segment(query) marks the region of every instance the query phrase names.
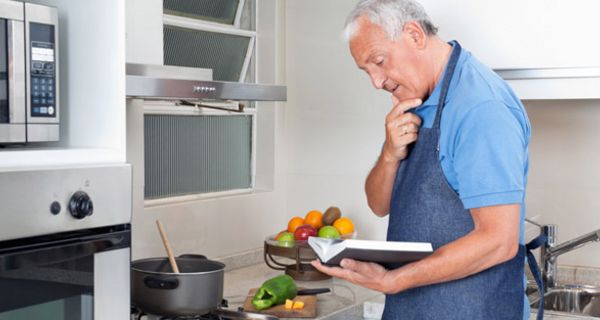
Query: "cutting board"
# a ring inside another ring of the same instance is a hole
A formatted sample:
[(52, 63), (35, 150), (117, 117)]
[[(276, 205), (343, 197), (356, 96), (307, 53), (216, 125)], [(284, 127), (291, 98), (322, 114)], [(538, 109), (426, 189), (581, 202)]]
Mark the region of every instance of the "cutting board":
[(292, 300), (297, 301), (303, 301), (305, 304), (303, 309), (299, 310), (295, 310), (285, 309), (284, 305), (279, 305), (263, 310), (259, 311), (253, 308), (251, 301), (255, 294), (258, 288), (252, 288), (249, 292), (244, 303), (243, 307), (246, 312), (250, 312), (261, 313), (275, 316), (281, 318), (316, 318), (316, 305), (317, 299), (316, 295), (307, 295), (297, 296)]

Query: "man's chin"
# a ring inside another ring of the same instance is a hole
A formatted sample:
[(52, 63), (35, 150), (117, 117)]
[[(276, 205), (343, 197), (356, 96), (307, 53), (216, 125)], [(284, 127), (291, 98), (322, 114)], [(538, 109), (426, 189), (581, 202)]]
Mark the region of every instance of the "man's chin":
[(402, 94), (396, 95), (398, 94), (392, 94), (393, 97), (399, 101), (403, 101), (415, 99), (420, 99), (424, 102), (423, 97), (419, 97), (418, 95), (412, 94)]

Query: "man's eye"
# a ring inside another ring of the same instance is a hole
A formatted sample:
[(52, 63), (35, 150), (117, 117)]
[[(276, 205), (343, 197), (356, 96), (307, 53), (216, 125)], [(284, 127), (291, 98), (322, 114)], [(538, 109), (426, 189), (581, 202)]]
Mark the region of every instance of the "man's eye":
[(382, 65), (384, 61), (384, 59), (378, 59), (380, 60), (376, 60), (375, 64), (378, 66)]

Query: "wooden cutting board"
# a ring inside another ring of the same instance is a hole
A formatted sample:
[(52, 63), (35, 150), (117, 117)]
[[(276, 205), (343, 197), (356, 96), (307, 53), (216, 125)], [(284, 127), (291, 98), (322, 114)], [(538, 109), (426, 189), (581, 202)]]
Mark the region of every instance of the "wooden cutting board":
[(249, 291), (243, 307), (245, 311), (250, 312), (261, 313), (271, 315), (281, 318), (316, 318), (316, 307), (317, 299), (316, 295), (307, 295), (297, 296), (292, 300), (297, 301), (303, 301), (305, 304), (303, 309), (299, 310), (295, 310), (285, 309), (285, 305), (279, 305), (263, 310), (259, 311), (254, 308), (251, 301), (258, 289), (259, 288), (254, 288)]

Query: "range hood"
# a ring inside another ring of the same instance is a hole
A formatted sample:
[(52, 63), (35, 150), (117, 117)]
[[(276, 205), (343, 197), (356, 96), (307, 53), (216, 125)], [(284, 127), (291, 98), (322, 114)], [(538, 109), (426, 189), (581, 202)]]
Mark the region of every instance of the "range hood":
[(246, 101), (287, 101), (287, 96), (286, 86), (219, 81), (212, 81), (212, 70), (206, 69), (144, 64), (126, 64), (126, 95), (130, 98), (178, 100), (223, 100)]

